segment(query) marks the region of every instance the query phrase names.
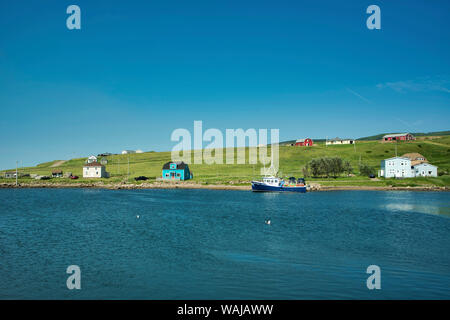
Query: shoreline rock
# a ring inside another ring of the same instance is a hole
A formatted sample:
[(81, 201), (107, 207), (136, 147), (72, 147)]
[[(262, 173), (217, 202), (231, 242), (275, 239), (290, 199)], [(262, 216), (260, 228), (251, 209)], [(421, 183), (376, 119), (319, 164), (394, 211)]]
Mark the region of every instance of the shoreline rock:
[[(11, 188), (23, 189), (30, 188), (90, 188), (114, 190), (150, 189), (198, 189), (221, 190), (251, 190), (251, 186), (221, 185), (207, 184), (207, 185), (191, 183), (192, 182), (186, 183), (181, 182), (175, 183), (170, 183), (160, 182), (136, 184), (132, 183), (129, 184), (125, 183), (106, 184), (102, 182), (90, 183), (46, 183), (39, 182), (35, 183), (20, 183), (16, 187), (15, 183), (0, 183), (0, 189)], [(328, 191), (361, 190), (368, 191), (450, 191), (449, 187), (430, 186), (414, 187), (407, 186), (403, 187), (383, 186), (325, 186), (315, 183), (307, 184), (307, 191), (310, 192), (321, 191), (319, 192)]]

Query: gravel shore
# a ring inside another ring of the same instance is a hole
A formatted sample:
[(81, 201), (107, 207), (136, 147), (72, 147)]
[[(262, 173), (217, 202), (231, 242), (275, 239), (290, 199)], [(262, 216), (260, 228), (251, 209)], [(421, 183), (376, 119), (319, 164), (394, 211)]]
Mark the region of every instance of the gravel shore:
[[(175, 183), (171, 182), (160, 182), (136, 184), (130, 183), (120, 183), (108, 184), (100, 182), (86, 183), (53, 183), (37, 182), (35, 183), (19, 183), (16, 187), (15, 183), (0, 183), (0, 188), (93, 188), (117, 190), (126, 189), (201, 189), (224, 190), (251, 190), (251, 185), (241, 185), (199, 184), (188, 182), (179, 182)], [(417, 191), (449, 191), (450, 188), (446, 187), (431, 186), (413, 187), (371, 186), (323, 186), (315, 183), (308, 185), (308, 191), (332, 191), (355, 190), (382, 191), (396, 190)]]

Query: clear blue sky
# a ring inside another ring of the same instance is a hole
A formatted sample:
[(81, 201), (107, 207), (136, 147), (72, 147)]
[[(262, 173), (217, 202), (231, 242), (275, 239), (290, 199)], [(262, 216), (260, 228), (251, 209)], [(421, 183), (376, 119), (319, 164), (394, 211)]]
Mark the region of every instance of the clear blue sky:
[[(51, 160), (86, 156), (103, 152), (119, 152), (124, 149), (171, 150), (175, 143), (170, 141), (171, 132), (178, 127), (192, 130), (194, 120), (203, 120), (204, 128), (280, 128), (280, 140), (308, 137), (360, 137), (385, 132), (450, 130), (450, 2), (445, 0), (334, 1), (260, 1), (207, 0), (203, 1), (83, 1), (0, 1), (0, 169), (13, 168), (17, 159), (28, 165)], [(72, 3), (81, 7), (82, 30), (66, 29), (66, 9)], [(373, 3), (381, 7), (381, 30), (367, 30), (365, 9)]]

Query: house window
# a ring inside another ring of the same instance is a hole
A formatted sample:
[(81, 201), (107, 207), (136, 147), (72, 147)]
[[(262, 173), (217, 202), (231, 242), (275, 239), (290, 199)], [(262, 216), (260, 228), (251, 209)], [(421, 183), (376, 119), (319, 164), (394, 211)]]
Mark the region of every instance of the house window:
[(175, 174), (178, 176), (176, 177), (180, 177), (180, 173)]

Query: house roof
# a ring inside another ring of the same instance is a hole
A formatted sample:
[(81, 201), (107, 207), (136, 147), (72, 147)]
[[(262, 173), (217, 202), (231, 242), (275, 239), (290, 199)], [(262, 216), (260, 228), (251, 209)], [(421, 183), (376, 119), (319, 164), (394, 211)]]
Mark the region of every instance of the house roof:
[(163, 165), (163, 169), (170, 169), (170, 164), (174, 163), (177, 164), (177, 169), (183, 169), (188, 165), (186, 164), (182, 161), (177, 161), (175, 162), (168, 162)]
[(406, 157), (411, 159), (412, 160), (419, 160), (417, 159), (422, 158), (426, 160), (426, 158), (422, 155), (418, 153), (407, 153), (403, 155), (402, 156), (402, 157)]
[(88, 163), (84, 164), (84, 167), (102, 167), (104, 166), (99, 163), (95, 161), (95, 162)]
[(392, 160), (396, 159), (403, 160), (410, 160), (410, 158), (404, 157), (390, 157), (392, 158), (384, 159), (385, 161), (388, 160)]
[[(413, 166), (417, 165), (421, 163), (428, 162), (428, 160), (422, 155), (418, 153), (407, 153), (402, 156), (402, 157), (406, 157), (410, 159), (411, 161), (411, 165)], [(420, 159), (422, 158), (423, 160)]]
[(412, 167), (413, 166), (423, 163), (427, 163), (427, 161), (421, 160), (412, 160), (411, 163)]
[(302, 139), (298, 139), (297, 138), (296, 143), (301, 142), (306, 142), (304, 141), (311, 138), (304, 138)]
[(414, 166), (414, 167), (425, 166), (429, 166), (437, 168), (437, 166), (435, 166), (429, 163), (422, 162), (422, 163), (415, 165)]
[(397, 134), (388, 134), (383, 136), (383, 138), (392, 137), (396, 137), (405, 136), (409, 134), (410, 133), (399, 133)]
[(52, 174), (61, 174), (64, 172), (61, 170), (52, 170)]
[(328, 141), (343, 141), (350, 140), (348, 141), (354, 140), (349, 138), (343, 139), (342, 139), (338, 137), (335, 138)]

